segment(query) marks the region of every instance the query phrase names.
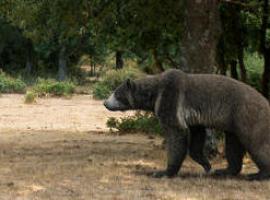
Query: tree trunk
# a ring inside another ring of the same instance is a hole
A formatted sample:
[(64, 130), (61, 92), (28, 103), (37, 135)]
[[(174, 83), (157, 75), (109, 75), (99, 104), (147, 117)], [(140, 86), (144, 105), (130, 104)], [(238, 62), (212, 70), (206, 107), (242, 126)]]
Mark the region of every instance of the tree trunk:
[[(185, 32), (183, 37), (181, 51), (182, 49), (181, 65), (184, 71), (195, 73), (214, 73), (216, 64), (216, 49), (219, 37), (220, 31), (220, 22), (218, 8), (219, 0), (187, 0), (186, 3)], [(207, 141), (205, 147), (205, 152), (217, 152), (217, 142), (213, 144), (212, 142)], [(210, 134), (210, 137), (207, 139), (212, 141), (216, 141), (215, 134)], [(210, 129), (208, 132), (212, 132)]]
[(182, 65), (185, 71), (196, 73), (213, 73), (216, 65), (215, 58), (216, 48), (220, 31), (220, 24), (218, 8), (218, 0), (188, 0), (186, 6), (186, 24), (184, 36), (182, 43)]
[(221, 57), (221, 61), (219, 65), (220, 65), (220, 74), (226, 76), (227, 68), (224, 56), (224, 54), (222, 54)]
[(91, 69), (90, 73), (92, 73), (89, 75), (94, 76), (95, 76), (96, 72), (96, 65), (92, 60), (90, 64)]
[(157, 72), (158, 73), (165, 71), (164, 70), (161, 60), (159, 59), (157, 49), (155, 48), (156, 49), (152, 49), (152, 55), (154, 63), (153, 66), (153, 72)]
[(237, 61), (236, 60), (232, 60), (230, 63), (231, 77), (237, 80), (238, 80), (237, 64)]
[(246, 69), (244, 61), (244, 48), (242, 47), (241, 46), (238, 50), (238, 60), (240, 69), (241, 79), (244, 83), (245, 82), (247, 81), (247, 76)]
[(67, 76), (67, 63), (66, 48), (64, 47), (62, 47), (59, 53), (58, 64), (58, 77), (59, 81), (63, 81), (66, 80)]
[(27, 40), (25, 47), (26, 49), (27, 55), (25, 69), (25, 75), (27, 76), (31, 76), (31, 75), (33, 71), (33, 48), (31, 40)]
[(32, 74), (33, 66), (33, 65), (30, 59), (28, 57), (27, 59), (25, 69), (25, 74), (26, 76), (30, 76)]
[(224, 44), (224, 40), (223, 36), (221, 36), (218, 42), (217, 46), (216, 59), (218, 66), (220, 74), (226, 76), (227, 72), (227, 62), (226, 64), (224, 53), (225, 55)]
[(122, 51), (116, 51), (116, 69), (122, 69), (124, 64), (123, 59), (122, 57), (123, 53)]

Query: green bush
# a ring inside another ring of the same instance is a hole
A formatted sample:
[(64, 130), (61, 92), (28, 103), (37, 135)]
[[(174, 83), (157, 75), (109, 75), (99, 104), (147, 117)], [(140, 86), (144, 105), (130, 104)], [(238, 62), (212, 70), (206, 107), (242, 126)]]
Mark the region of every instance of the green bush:
[(95, 84), (93, 88), (93, 96), (97, 99), (106, 99), (110, 94), (112, 90), (111, 87), (110, 87), (104, 83), (102, 82), (98, 82), (100, 83)]
[(39, 96), (49, 96), (47, 95), (56, 96), (68, 96), (74, 93), (75, 89), (75, 84), (71, 82), (67, 81), (63, 82), (59, 82), (55, 80), (49, 79), (48, 80), (42, 79), (38, 79), (36, 84), (33, 87), (33, 92), (37, 94)]
[(0, 92), (3, 93), (25, 93), (26, 89), (26, 85), (21, 79), (17, 78), (13, 78), (2, 72), (0, 74)]
[(108, 71), (102, 76), (101, 81), (100, 81), (94, 85), (93, 90), (93, 94), (94, 98), (99, 99), (103, 99), (107, 98), (114, 89), (118, 86), (125, 80), (128, 78), (133, 79), (143, 77), (144, 74), (138, 69), (134, 67), (126, 67), (120, 70), (110, 70)]
[(256, 53), (247, 53), (247, 56), (245, 56), (245, 62), (247, 70), (248, 76), (248, 84), (254, 87), (258, 90), (260, 91), (261, 87), (261, 79), (262, 77), (264, 64), (263, 63), (263, 58)]
[(153, 114), (147, 113), (138, 112), (133, 116), (126, 117), (118, 119), (117, 119), (113, 117), (109, 118), (107, 122), (107, 126), (111, 129), (116, 129), (122, 133), (140, 132), (154, 134), (162, 134), (162, 132), (158, 119), (152, 115)]
[(31, 91), (27, 91), (26, 95), (25, 96), (25, 101), (23, 101), (27, 104), (31, 104), (36, 102), (37, 94), (35, 92)]

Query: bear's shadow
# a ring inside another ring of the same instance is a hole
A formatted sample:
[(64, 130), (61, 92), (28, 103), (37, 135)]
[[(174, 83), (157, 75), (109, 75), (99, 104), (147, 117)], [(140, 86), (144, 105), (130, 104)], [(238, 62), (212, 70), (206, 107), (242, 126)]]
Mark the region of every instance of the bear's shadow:
[[(195, 173), (185, 172), (179, 172), (179, 174), (172, 178), (190, 179), (198, 178), (201, 179), (201, 178), (219, 180), (223, 181), (230, 180), (248, 181), (249, 181), (247, 176), (243, 175), (233, 176), (219, 176), (212, 174)], [(141, 168), (140, 170), (136, 170), (132, 172), (136, 175), (142, 176), (146, 176), (151, 178), (156, 179), (156, 177), (153, 177), (153, 173), (156, 172), (157, 172), (157, 170), (143, 169)]]

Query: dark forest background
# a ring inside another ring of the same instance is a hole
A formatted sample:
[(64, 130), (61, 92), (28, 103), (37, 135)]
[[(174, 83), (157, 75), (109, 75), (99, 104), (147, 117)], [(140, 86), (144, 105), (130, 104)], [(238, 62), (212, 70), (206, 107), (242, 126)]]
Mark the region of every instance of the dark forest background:
[[(229, 0), (219, 1), (215, 0), (199, 1), (169, 0), (165, 2), (160, 0), (129, 0), (125, 1), (115, 0), (38, 0), (0, 0), (0, 67), (2, 71), (14, 76), (33, 77), (48, 77), (55, 78), (61, 81), (74, 77), (80, 80), (88, 76), (92, 76), (108, 69), (122, 69), (131, 62), (146, 73), (158, 73), (168, 68), (180, 68), (186, 71), (208, 73), (217, 73), (228, 75), (257, 87), (265, 96), (269, 97), (270, 59), (269, 4), (268, 0)], [(81, 65), (88, 65), (92, 69), (87, 74), (81, 69)]]

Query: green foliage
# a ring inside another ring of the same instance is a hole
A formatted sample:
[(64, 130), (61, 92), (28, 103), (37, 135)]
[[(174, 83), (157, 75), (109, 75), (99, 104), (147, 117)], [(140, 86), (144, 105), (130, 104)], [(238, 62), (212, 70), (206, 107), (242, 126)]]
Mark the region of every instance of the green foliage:
[(151, 114), (147, 113), (138, 112), (133, 116), (118, 119), (112, 117), (108, 119), (107, 124), (107, 126), (111, 129), (116, 129), (122, 133), (139, 132), (147, 133), (152, 134), (157, 134), (161, 135), (163, 133), (162, 132), (158, 119)]
[(108, 97), (111, 92), (125, 80), (129, 78), (132, 79), (134, 79), (142, 77), (144, 74), (138, 69), (134, 67), (125, 67), (125, 68), (118, 70), (108, 70), (102, 77), (101, 81), (95, 84), (93, 88), (93, 96), (98, 99), (104, 99)]
[(2, 72), (0, 74), (0, 92), (3, 93), (25, 93), (26, 89), (26, 85), (21, 79), (17, 78), (13, 78), (6, 74)]
[[(185, 13), (186, 1), (167, 0), (165, 4), (163, 0), (151, 0), (145, 1), (131, 0), (125, 1), (115, 0), (111, 1), (93, 0), (69, 0), (41, 1), (1, 0), (0, 5), (0, 64), (2, 69), (14, 72), (27, 71), (27, 63), (32, 65), (31, 72), (38, 76), (48, 73), (56, 73), (61, 60), (67, 64), (68, 72), (74, 72), (80, 57), (84, 55), (89, 55), (89, 64), (102, 68), (109, 55), (115, 55), (116, 50), (123, 52), (123, 58), (135, 58), (146, 72), (155, 73), (154, 66), (160, 66), (164, 69), (180, 66), (181, 60), (181, 43), (183, 32), (187, 29), (185, 21)], [(219, 3), (222, 23), (222, 40), (220, 41), (219, 56), (223, 56), (224, 63), (227, 67), (233, 59), (237, 61), (240, 50), (249, 49), (254, 52), (259, 51), (262, 19), (262, 2), (253, 0), (241, 2), (223, 1)], [(118, 81), (113, 81), (112, 86), (105, 81), (95, 86), (94, 95), (98, 98), (105, 98), (110, 92), (122, 79)], [(258, 73), (250, 73), (251, 85), (257, 85)], [(267, 42), (270, 37), (270, 31), (267, 29)]]
[(2, 18), (0, 13), (0, 57), (1, 69), (7, 72), (11, 73), (15, 71), (20, 69), (26, 63), (28, 48), (27, 44), (27, 40), (23, 35), (19, 28), (10, 24), (6, 20)]
[(109, 87), (111, 86), (106, 85), (104, 82), (100, 82), (100, 83), (95, 84), (93, 88), (93, 94), (94, 98), (99, 99), (106, 99), (108, 96), (109, 98), (109, 96), (112, 91), (113, 90)]
[(55, 80), (50, 79), (44, 80), (46, 79), (38, 79), (38, 80), (35, 86), (34, 84), (33, 91), (39, 96), (49, 96), (47, 95), (56, 96), (68, 96), (73, 94), (75, 90), (75, 84), (71, 82), (66, 81), (64, 82), (59, 82)]
[(254, 87), (258, 90), (260, 91), (261, 89), (261, 75), (263, 72), (263, 60), (261, 56), (260, 57), (258, 53), (247, 53), (247, 56), (245, 56), (245, 62), (247, 70), (247, 72), (249, 76), (248, 80), (248, 84), (249, 84)]
[(24, 103), (29, 104), (35, 103), (36, 102), (37, 94), (35, 92), (31, 91), (27, 91), (27, 93), (25, 95)]

